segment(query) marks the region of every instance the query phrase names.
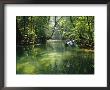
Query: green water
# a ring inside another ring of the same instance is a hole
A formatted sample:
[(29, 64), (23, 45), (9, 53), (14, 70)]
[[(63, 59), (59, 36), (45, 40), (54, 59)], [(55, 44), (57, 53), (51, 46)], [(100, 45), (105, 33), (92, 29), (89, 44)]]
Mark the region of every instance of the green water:
[(65, 47), (64, 42), (65, 41), (57, 40), (48, 40), (46, 44), (42, 45), (38, 44), (39, 45), (24, 45), (26, 46), (17, 45), (16, 58), (16, 73), (19, 74), (94, 74), (94, 52), (92, 51), (81, 49), (80, 49), (76, 47)]

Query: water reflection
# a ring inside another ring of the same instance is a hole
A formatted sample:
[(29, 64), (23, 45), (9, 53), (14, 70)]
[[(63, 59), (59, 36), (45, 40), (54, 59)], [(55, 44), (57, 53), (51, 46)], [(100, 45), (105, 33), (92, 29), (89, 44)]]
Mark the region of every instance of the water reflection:
[(17, 45), (17, 52), (16, 73), (19, 74), (93, 74), (94, 72), (94, 53), (90, 51), (85, 51), (77, 48), (71, 47), (65, 47), (64, 42), (65, 41), (57, 40), (48, 40), (46, 44), (40, 45), (41, 44), (35, 45), (22, 45), (24, 46)]

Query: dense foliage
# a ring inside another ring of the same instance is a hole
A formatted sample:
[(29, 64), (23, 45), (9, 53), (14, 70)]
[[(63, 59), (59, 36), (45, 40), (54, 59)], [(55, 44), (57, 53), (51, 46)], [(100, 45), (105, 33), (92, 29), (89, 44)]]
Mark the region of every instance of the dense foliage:
[[(58, 38), (54, 37), (54, 38), (59, 39), (59, 38), (63, 40), (72, 39), (74, 39), (79, 47), (81, 48), (94, 49), (94, 16), (17, 16), (16, 19), (16, 37), (17, 45), (27, 45), (38, 44), (42, 44), (46, 43), (47, 40), (52, 39), (53, 35), (57, 29), (57, 37)], [(58, 37), (59, 36), (58, 34), (60, 34), (61, 37)]]

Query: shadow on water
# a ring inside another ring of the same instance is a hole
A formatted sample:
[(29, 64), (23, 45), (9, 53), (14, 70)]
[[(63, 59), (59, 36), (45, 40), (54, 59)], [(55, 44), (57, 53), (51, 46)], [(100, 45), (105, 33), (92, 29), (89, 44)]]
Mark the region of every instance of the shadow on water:
[(60, 40), (48, 40), (46, 44), (42, 45), (33, 45), (21, 46), (17, 45), (16, 66), (16, 73), (19, 74), (94, 74), (94, 52), (92, 51), (81, 49), (73, 47), (65, 47), (64, 42)]

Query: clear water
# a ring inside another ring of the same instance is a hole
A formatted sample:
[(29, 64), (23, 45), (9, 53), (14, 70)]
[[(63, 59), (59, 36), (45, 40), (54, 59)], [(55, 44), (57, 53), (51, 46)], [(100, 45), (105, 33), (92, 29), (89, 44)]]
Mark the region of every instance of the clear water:
[(16, 73), (19, 74), (93, 74), (94, 72), (94, 52), (92, 51), (81, 49), (74, 47), (67, 47), (64, 45), (64, 41), (60, 40), (48, 40), (46, 44), (42, 45), (38, 44), (39, 45), (24, 45), (26, 46), (17, 45), (16, 58)]

